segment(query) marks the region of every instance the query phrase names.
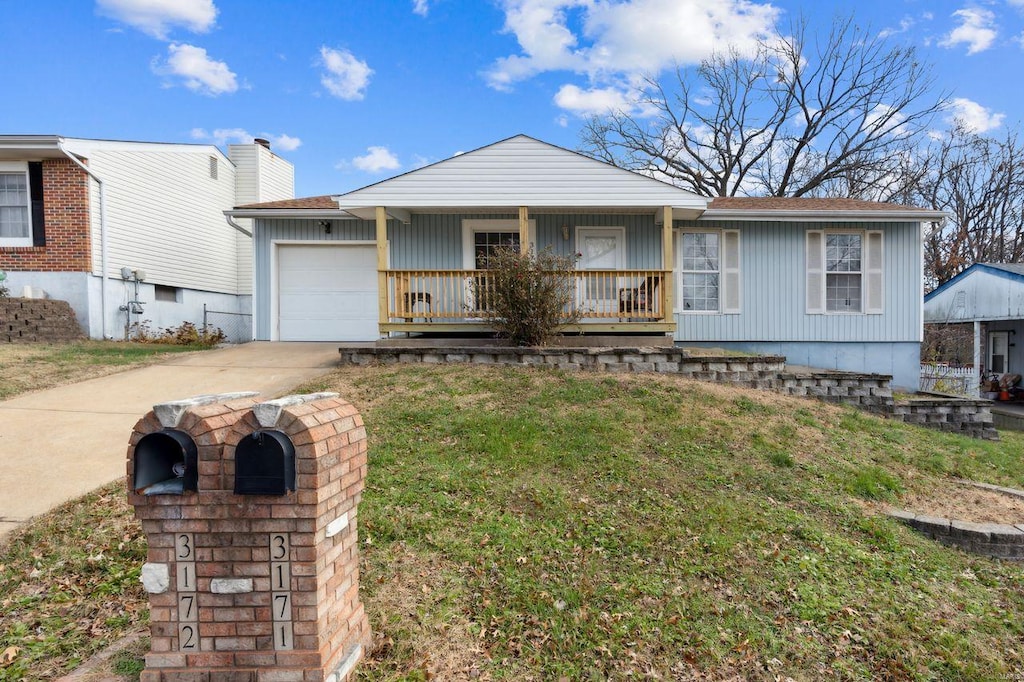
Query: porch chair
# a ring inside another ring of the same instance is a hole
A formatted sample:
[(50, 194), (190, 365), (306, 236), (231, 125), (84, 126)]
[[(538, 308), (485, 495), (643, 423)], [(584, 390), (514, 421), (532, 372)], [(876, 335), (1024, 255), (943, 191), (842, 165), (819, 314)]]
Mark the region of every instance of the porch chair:
[(634, 317), (642, 317), (647, 318), (654, 317), (656, 305), (658, 288), (662, 279), (660, 275), (651, 275), (642, 280), (637, 287), (619, 289), (619, 311), (621, 316), (630, 317), (630, 313)]

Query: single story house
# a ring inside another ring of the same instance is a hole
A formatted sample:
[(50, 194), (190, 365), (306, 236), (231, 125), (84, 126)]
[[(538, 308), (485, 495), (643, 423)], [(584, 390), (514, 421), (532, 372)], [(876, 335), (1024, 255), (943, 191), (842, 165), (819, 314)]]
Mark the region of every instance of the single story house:
[(973, 326), (973, 364), (978, 381), (971, 382), (976, 388), (983, 374), (1024, 374), (1024, 345), (1018, 346), (1016, 340), (1024, 337), (1024, 264), (976, 263), (924, 296), (924, 320), (926, 324), (942, 325), (951, 324), (968, 324)]
[[(71, 138), (52, 135), (0, 135), (0, 270), (5, 271), (11, 295), (45, 296), (69, 301), (83, 330), (92, 338), (124, 338), (127, 326), (146, 321), (155, 329), (189, 322), (202, 323), (204, 306), (229, 313), (251, 313), (252, 242), (248, 225), (227, 223), (223, 212), (238, 204), (294, 197), (293, 165), (272, 152), (265, 140), (229, 146), (227, 155), (211, 144), (176, 144)], [(233, 340), (252, 340), (248, 329), (243, 338)]]
[(478, 312), (484, 305), (489, 254), (500, 244), (579, 255), (575, 274), (582, 319), (572, 332), (669, 335), (677, 344), (786, 355), (793, 364), (895, 375), (894, 386), (917, 388), (921, 334), (922, 229), (943, 216), (938, 212), (894, 205), (840, 199), (708, 198), (523, 135), (517, 136), (345, 194), (239, 206), (229, 216), (254, 220), (254, 326), (256, 339), (369, 341), (395, 334), (489, 332)]

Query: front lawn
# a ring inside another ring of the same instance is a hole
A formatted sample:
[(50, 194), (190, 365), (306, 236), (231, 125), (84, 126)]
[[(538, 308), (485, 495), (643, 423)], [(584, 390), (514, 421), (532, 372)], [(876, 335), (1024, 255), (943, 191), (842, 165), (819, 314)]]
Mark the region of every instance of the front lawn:
[[(1024, 574), (1021, 567), (945, 549), (877, 513), (906, 492), (941, 495), (944, 481), (956, 476), (1024, 488), (1024, 437), (1006, 433), (1001, 443), (981, 442), (883, 420), (844, 408), (770, 394), (708, 385), (667, 376), (572, 374), (536, 369), (466, 366), (391, 366), (340, 370), (304, 390), (337, 390), (362, 411), (370, 434), (369, 480), (360, 509), (361, 587), (376, 644), (358, 672), (361, 680), (845, 679), (850, 680), (1009, 679), (1024, 668)], [(0, 556), (0, 680), (43, 679), (145, 622), (144, 600), (133, 580), (144, 551), (118, 486), (76, 506), (97, 517), (62, 525), (68, 509), (15, 536)], [(79, 636), (94, 627), (97, 639)]]

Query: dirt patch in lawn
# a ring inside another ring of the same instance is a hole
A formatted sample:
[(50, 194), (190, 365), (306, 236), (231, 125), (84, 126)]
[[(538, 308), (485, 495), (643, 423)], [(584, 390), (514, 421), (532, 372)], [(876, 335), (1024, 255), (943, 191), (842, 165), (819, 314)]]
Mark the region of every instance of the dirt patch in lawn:
[(979, 488), (964, 483), (949, 483), (940, 490), (926, 493), (907, 493), (900, 499), (899, 506), (914, 513), (978, 523), (1024, 524), (1024, 498)]

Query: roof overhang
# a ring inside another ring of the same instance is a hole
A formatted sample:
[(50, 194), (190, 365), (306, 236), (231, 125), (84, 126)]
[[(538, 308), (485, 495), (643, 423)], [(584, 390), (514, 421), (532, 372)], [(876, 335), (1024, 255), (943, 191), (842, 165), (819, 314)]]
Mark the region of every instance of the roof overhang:
[(286, 208), (270, 209), (248, 208), (237, 208), (224, 211), (225, 215), (234, 218), (281, 218), (314, 219), (334, 219), (350, 220), (355, 218), (345, 211), (335, 209), (306, 209)]
[[(585, 205), (527, 205), (528, 213), (532, 215), (589, 214), (654, 215), (660, 222), (665, 206), (631, 205), (611, 202), (606, 204), (598, 205), (589, 204)], [(389, 217), (407, 222), (412, 214), (457, 214), (462, 213), (485, 214), (517, 214), (521, 204), (517, 203), (498, 205), (491, 202), (485, 204), (439, 205), (426, 205), (404, 206), (386, 205), (385, 209)], [(376, 215), (376, 206), (341, 205), (341, 209), (351, 215), (364, 220), (374, 220)], [(674, 219), (695, 219), (701, 215), (703, 207), (688, 206), (672, 206)], [(333, 197), (337, 200), (345, 197)]]
[(33, 160), (67, 158), (60, 146), (62, 140), (61, 136), (51, 135), (0, 135), (0, 160)]
[(779, 210), (719, 209), (709, 208), (700, 216), (700, 220), (818, 222), (934, 222), (943, 220), (948, 214), (941, 211), (915, 210)]

